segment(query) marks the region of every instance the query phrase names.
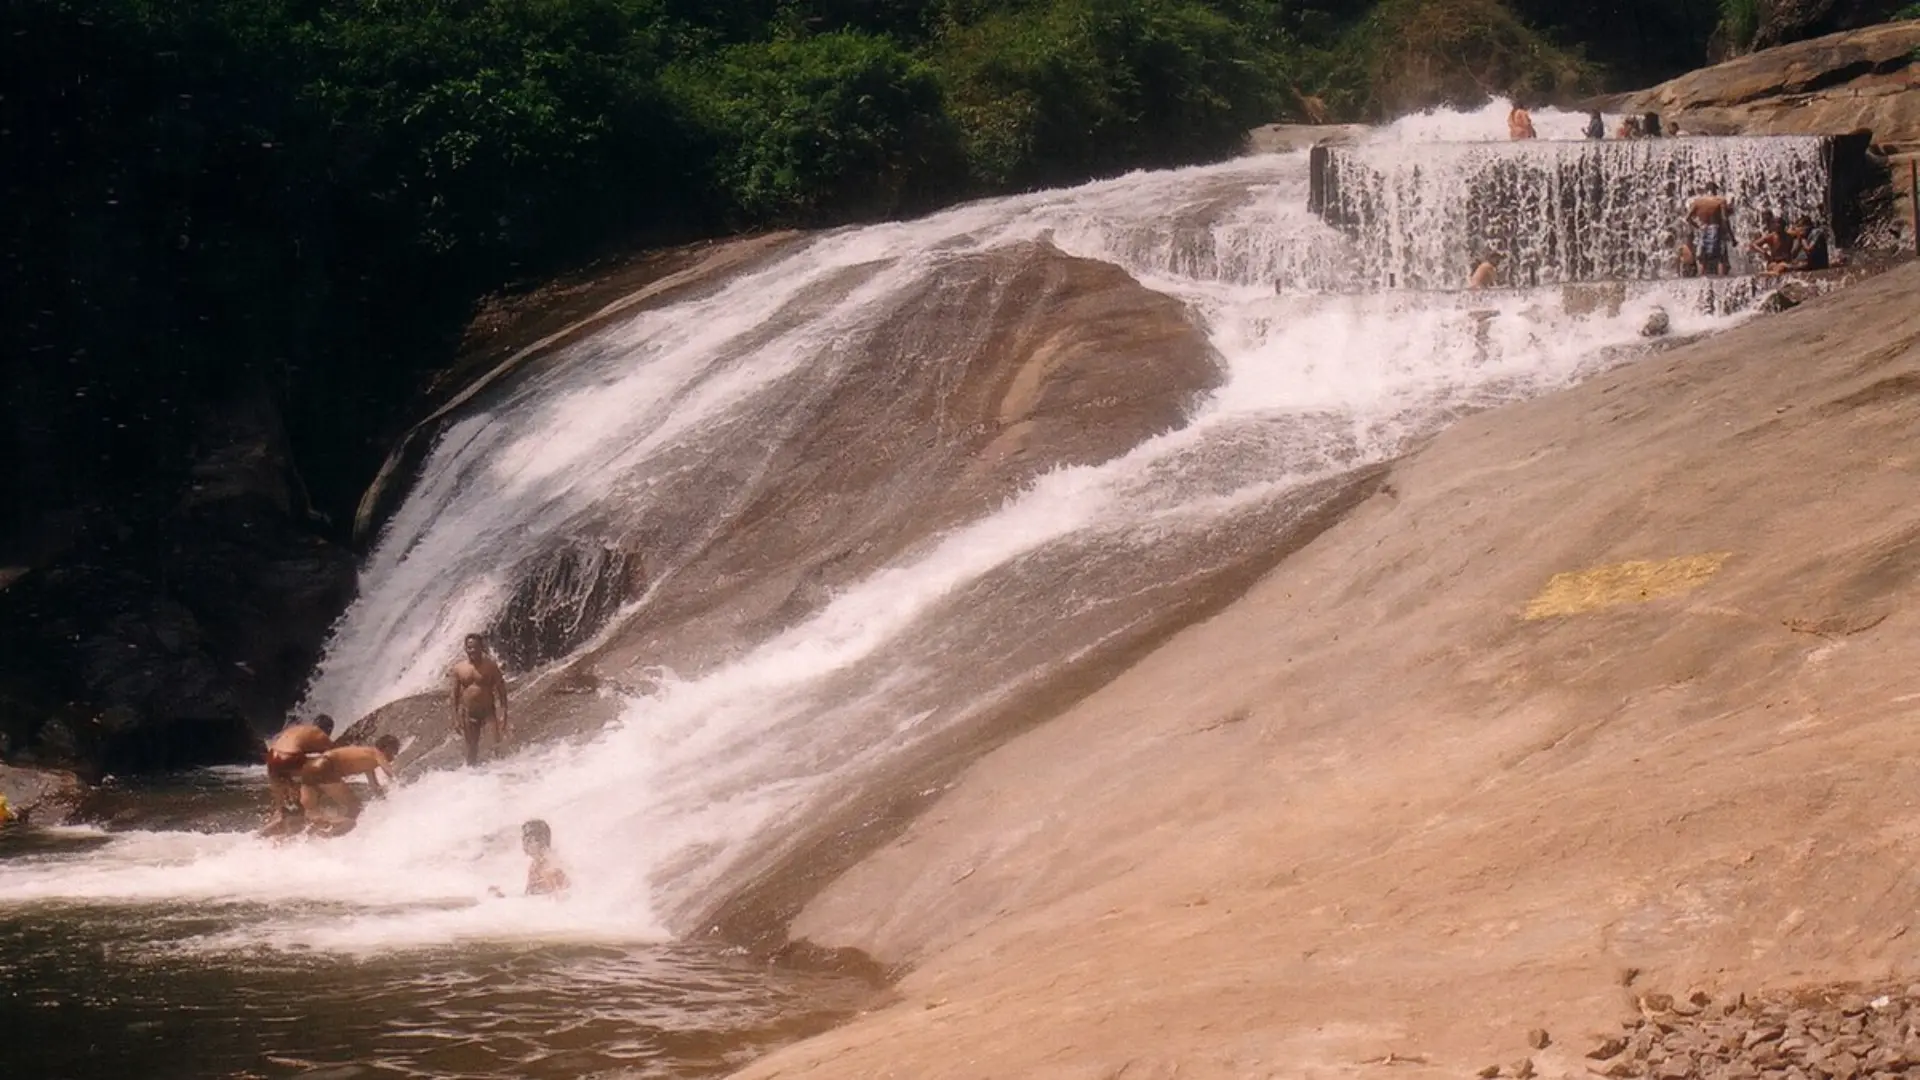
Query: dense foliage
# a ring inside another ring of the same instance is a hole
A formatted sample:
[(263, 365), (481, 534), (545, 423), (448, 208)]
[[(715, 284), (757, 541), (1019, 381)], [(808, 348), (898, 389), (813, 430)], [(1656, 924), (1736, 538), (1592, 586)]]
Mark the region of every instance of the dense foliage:
[(1639, 79), (1672, 73), (1700, 59), (1719, 0), (1613, 0), (1588, 6), (1517, 0), (8, 0), (0, 41), (0, 146), (6, 202), (0, 317), (8, 455), (38, 466), (0, 470), (8, 506), (53, 506), (74, 489), (159, 494), (185, 469), (208, 402), (239, 392), (278, 402), (318, 502), (340, 519), (475, 297), (614, 249), (773, 224), (831, 222), (910, 212), (962, 197), (1222, 155), (1251, 124), (1329, 111), (1338, 120), (1517, 90), (1544, 97), (1591, 89), (1609, 69)]

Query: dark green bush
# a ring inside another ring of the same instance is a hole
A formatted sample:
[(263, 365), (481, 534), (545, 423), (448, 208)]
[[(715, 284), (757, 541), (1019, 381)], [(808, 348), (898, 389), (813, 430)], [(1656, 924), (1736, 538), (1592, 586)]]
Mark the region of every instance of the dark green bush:
[(937, 54), (953, 114), (964, 133), (969, 161), (979, 184), (997, 186), (1055, 182), (1132, 166), (1177, 164), (1227, 152), (1250, 126), (1270, 118), (1278, 105), (1276, 59), (1243, 27), (1205, 5), (1177, 0), (1059, 0), (1053, 3), (1000, 11), (946, 35)]
[(950, 188), (959, 160), (958, 136), (946, 117), (941, 89), (932, 69), (886, 39), (847, 30), (815, 36), (730, 46), (714, 56), (676, 66), (669, 79), (674, 105), (697, 122), (708, 140), (712, 175), (724, 204), (742, 221), (816, 221), (889, 213), (923, 204), (944, 186)]

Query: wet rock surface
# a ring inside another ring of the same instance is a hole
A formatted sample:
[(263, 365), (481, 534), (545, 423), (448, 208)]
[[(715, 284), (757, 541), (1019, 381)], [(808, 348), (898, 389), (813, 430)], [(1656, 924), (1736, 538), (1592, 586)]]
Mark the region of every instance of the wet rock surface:
[(87, 794), (87, 787), (73, 774), (67, 771), (23, 768), (0, 764), (0, 794), (5, 800), (15, 822), (42, 826), (63, 824), (74, 816)]

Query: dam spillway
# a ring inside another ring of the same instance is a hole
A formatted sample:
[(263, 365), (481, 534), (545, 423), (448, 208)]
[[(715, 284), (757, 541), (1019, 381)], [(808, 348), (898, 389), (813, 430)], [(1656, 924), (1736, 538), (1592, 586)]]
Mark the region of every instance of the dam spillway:
[(1672, 252), (1683, 232), (1687, 201), (1712, 182), (1732, 201), (1737, 234), (1751, 236), (1763, 209), (1789, 216), (1804, 213), (1832, 222), (1845, 240), (1864, 140), (1823, 136), (1752, 136), (1580, 141), (1370, 143), (1316, 148), (1311, 152), (1309, 210), (1347, 236), (1350, 248), (1340, 275), (1364, 288), (1443, 289), (1457, 287), (1485, 249), (1505, 251), (1511, 280), (1523, 286), (1675, 277)]

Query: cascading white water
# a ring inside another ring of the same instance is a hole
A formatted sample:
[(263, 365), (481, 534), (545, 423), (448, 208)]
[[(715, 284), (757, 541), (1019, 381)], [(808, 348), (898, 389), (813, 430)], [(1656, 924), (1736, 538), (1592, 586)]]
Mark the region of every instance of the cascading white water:
[[(424, 774), (366, 812), (357, 831), (339, 840), (280, 848), (236, 835), (126, 833), (84, 859), (20, 865), (0, 880), (0, 902), (56, 897), (255, 900), (279, 905), (266, 921), (207, 939), (212, 948), (269, 944), (352, 950), (519, 936), (652, 937), (693, 913), (779, 823), (806, 814), (882, 761), (980, 714), (1035, 673), (1095, 647), (1115, 626), (1094, 618), (1122, 592), (1178, 588), (1210, 545), (1282, 522), (1306, 485), (1385, 458), (1462, 411), (1555, 389), (1606, 364), (1660, 304), (1681, 334), (1729, 325), (1701, 282), (1648, 282), (1582, 315), (1555, 290), (1364, 291), (1352, 241), (1308, 214), (1305, 154), (1248, 158), (966, 206), (922, 220), (825, 233), (706, 296), (644, 313), (589, 340), (445, 432), (364, 569), (361, 598), (341, 621), (311, 692), (312, 705), (346, 718), (437, 685), (464, 631), (490, 622), (528, 561), (570, 543), (644, 526), (656, 582), (737, 512), (738, 497), (801, 425), (808, 395), (873, 340), (876, 323), (958, 258), (1043, 239), (1073, 255), (1115, 263), (1195, 312), (1227, 370), (1187, 424), (1102, 465), (1054, 470), (1002, 507), (843, 589), (816, 612), (711, 671), (625, 704), (622, 722), (584, 742), (543, 746), (475, 770)], [(577, 884), (570, 903), (470, 902), (518, 880), (517, 823), (533, 815), (549, 819)], [(700, 516), (654, 521), (659, 490), (688, 480), (714, 485)], [(316, 914), (290, 900), (349, 905), (354, 915)], [(1438, 232), (1447, 222), (1405, 217), (1408, 229)], [(1498, 109), (1487, 110), (1483, 134), (1502, 135)], [(1064, 651), (1032, 643), (1084, 636)]]
[(1375, 287), (1446, 288), (1461, 280), (1488, 247), (1504, 252), (1514, 280), (1537, 284), (1675, 276), (1674, 246), (1687, 232), (1684, 220), (1687, 201), (1715, 182), (1732, 202), (1757, 220), (1757, 209), (1821, 215), (1827, 197), (1823, 139), (1811, 135), (1485, 144), (1371, 144), (1335, 151), (1330, 160), (1326, 214), (1354, 231), (1356, 262), (1343, 272)]

